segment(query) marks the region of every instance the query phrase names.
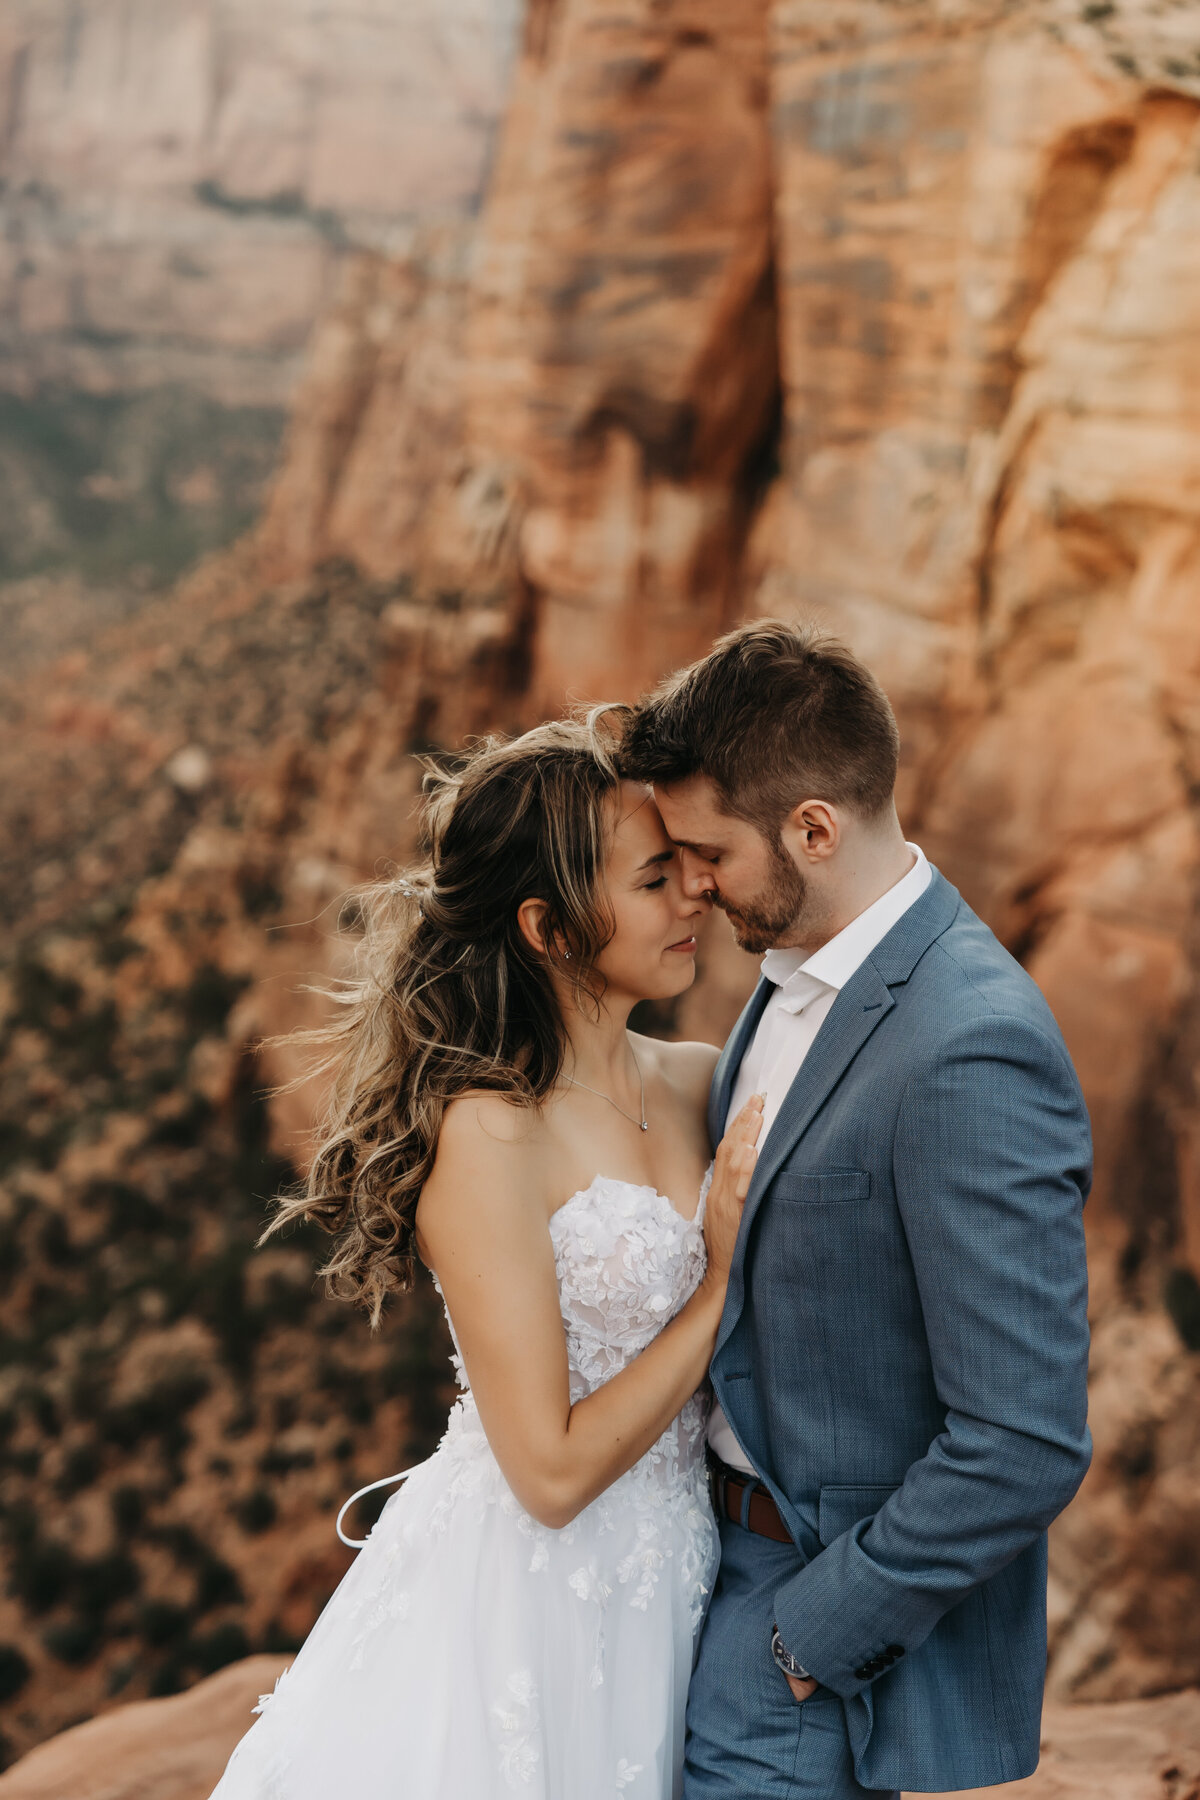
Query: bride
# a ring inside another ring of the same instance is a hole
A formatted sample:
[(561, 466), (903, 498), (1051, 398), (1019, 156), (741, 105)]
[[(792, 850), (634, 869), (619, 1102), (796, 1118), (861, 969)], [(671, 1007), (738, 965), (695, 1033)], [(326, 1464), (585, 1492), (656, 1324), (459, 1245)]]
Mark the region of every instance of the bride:
[(336, 1291), (363, 1303), (377, 1323), (386, 1296), (412, 1286), (417, 1256), (433, 1274), (451, 1325), (460, 1392), (437, 1450), (389, 1500), (361, 1552), (230, 1761), (212, 1800), (328, 1800), (339, 1794), (418, 1800), (488, 1800), (515, 1792), (539, 1800), (671, 1800), (681, 1792), (685, 1692), (718, 1554), (704, 1471), (705, 1382), (762, 1111), (756, 1096), (727, 1133), (709, 1176), (704, 1107), (716, 1052), (701, 1044), (663, 1044), (627, 1030), (634, 1003), (676, 997), (694, 980), (695, 928), (708, 903), (683, 895), (677, 858), (647, 789), (621, 780), (603, 713), (479, 746), (456, 774), (427, 777), (428, 864), (418, 873), (359, 894), (365, 930), (359, 968), (334, 1031), (332, 1100), (305, 1194), (281, 1202), (272, 1230), (303, 1212), (338, 1234), (326, 1271)]

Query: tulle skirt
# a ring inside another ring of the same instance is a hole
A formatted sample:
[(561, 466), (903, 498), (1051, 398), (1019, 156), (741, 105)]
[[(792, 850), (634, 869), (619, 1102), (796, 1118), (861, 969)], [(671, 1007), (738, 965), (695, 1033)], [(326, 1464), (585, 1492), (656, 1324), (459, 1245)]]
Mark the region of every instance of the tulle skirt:
[(703, 1433), (684, 1414), (646, 1457), (560, 1531), (541, 1526), (517, 1503), (489, 1449), (470, 1395), (457, 1401), (440, 1447), (389, 1500), (366, 1543), (230, 1761), (212, 1800), (489, 1800), (516, 1793), (541, 1800), (676, 1800), (681, 1791), (685, 1702), (694, 1650), (715, 1572), (719, 1546), (698, 1451)]

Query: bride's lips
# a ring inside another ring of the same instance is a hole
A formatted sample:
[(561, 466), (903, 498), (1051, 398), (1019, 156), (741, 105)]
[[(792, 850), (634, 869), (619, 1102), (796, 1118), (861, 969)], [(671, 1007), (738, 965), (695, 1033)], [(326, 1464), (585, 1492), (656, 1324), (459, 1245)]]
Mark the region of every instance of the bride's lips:
[(695, 952), (697, 946), (697, 939), (693, 934), (668, 946), (666, 950), (687, 953)]

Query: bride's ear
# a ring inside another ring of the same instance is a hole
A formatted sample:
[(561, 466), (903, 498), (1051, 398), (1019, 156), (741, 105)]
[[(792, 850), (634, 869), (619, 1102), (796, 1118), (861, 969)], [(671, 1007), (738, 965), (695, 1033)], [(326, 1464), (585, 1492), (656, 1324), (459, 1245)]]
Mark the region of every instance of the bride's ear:
[(541, 956), (546, 956), (548, 948), (545, 937), (547, 906), (545, 901), (533, 897), (522, 901), (517, 910), (517, 922), (522, 935), (529, 946)]

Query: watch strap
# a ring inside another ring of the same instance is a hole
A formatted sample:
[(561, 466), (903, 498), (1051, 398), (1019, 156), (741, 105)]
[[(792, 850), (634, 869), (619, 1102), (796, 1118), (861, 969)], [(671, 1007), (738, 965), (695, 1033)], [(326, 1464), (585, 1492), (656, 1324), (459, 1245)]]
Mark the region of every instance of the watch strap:
[(787, 1650), (782, 1641), (777, 1625), (773, 1624), (771, 1642), (771, 1651), (773, 1659), (782, 1671), (796, 1679), (805, 1680), (813, 1679), (809, 1671)]

